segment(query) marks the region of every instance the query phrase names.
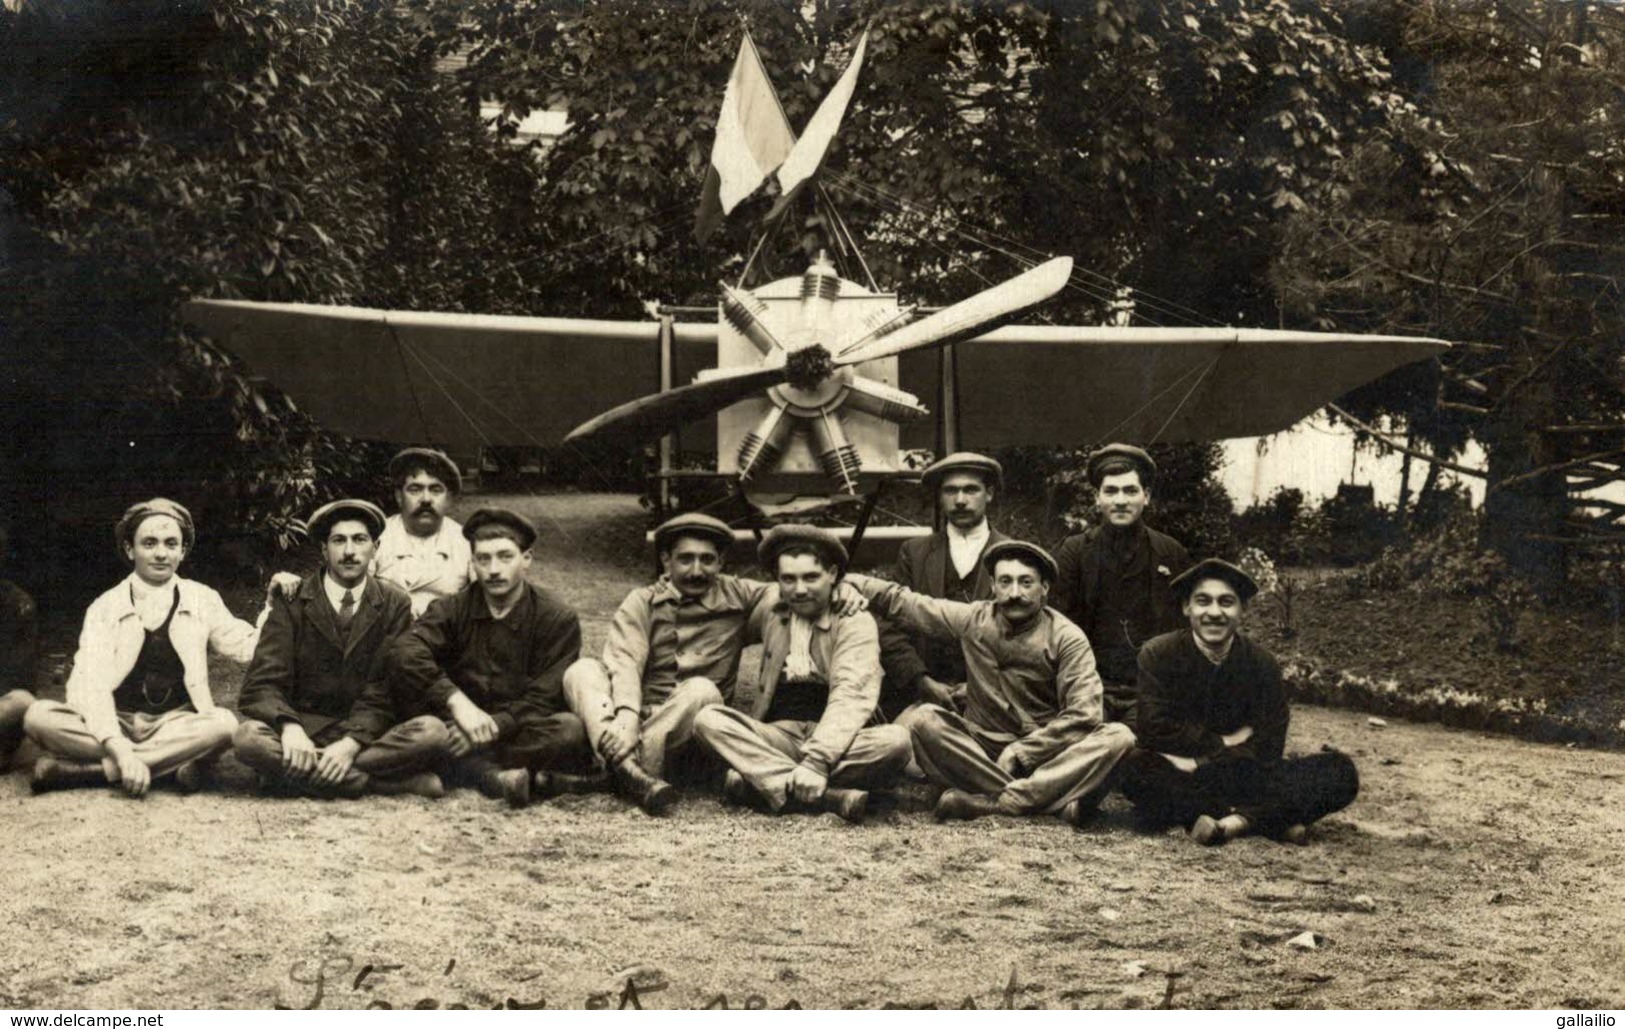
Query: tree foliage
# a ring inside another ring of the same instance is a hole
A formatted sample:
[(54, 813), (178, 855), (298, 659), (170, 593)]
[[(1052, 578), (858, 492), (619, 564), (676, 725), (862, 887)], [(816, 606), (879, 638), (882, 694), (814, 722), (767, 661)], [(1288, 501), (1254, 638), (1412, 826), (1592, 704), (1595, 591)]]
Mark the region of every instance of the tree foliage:
[[(1522, 404), (1600, 418), (1614, 409), (1605, 374), (1617, 368), (1618, 126), (1618, 15), (1585, 5), (1384, 1), (1328, 8), (1308, 0), (1097, 0), (1090, 2), (631, 0), (311, 0), (268, 6), (241, 0), (64, 4), (35, 0), (0, 14), (0, 50), (23, 56), (0, 71), (0, 186), (10, 198), (8, 290), (0, 314), (28, 360), (8, 386), (7, 464), (22, 469), (20, 507), (60, 494), (64, 479), (98, 484), (92, 521), (169, 481), (203, 483), (190, 499), (222, 506), (222, 518), (291, 538), (292, 519), (331, 489), (367, 489), (372, 457), (321, 432), (218, 350), (179, 331), (175, 305), (189, 295), (507, 313), (636, 316), (647, 301), (709, 302), (717, 279), (739, 277), (772, 195), (756, 196), (705, 246), (689, 232), (740, 27), (748, 25), (797, 129), (847, 64), (862, 26), (871, 28), (868, 64), (821, 183), (763, 245), (756, 278), (798, 272), (805, 248), (830, 242), (833, 200), (882, 285), (931, 304), (954, 300), (1048, 253), (1072, 254), (1081, 272), (1048, 314), (1057, 319), (1414, 329), (1508, 346), (1506, 359), (1478, 349), (1367, 391), (1358, 410), (1403, 412), (1442, 451), (1480, 435), (1502, 479), (1518, 475), (1517, 442), (1533, 416), (1495, 417)], [(499, 100), (503, 136), (533, 109), (567, 107), (571, 126), (553, 146), (534, 151), (508, 146), (479, 123), (478, 103)], [(1479, 379), (1509, 399), (1477, 414), (1450, 407)], [(854, 255), (836, 247), (845, 274), (863, 278)], [(436, 68), (454, 51), (468, 58), (454, 74)]]
[[(1562, 581), (1564, 551), (1551, 537), (1585, 531), (1567, 524), (1566, 467), (1606, 474), (1607, 456), (1618, 466), (1625, 401), (1625, 308), (1620, 304), (1625, 255), (1625, 147), (1621, 143), (1625, 119), (1625, 14), (1615, 5), (1580, 2), (1391, 2), (1372, 5), (1365, 28), (1389, 56), (1412, 103), (1352, 151), (1341, 175), (1321, 189), (1291, 227), (1276, 266), (1277, 289), (1295, 316), (1355, 330), (1417, 332), (1467, 342), (1436, 364), (1379, 384), (1350, 399), (1354, 411), (1398, 413), (1439, 452), (1451, 452), (1472, 436), (1489, 454), (1486, 538), (1549, 588)], [(1602, 464), (1577, 459), (1601, 453)]]
[[(38, 558), (86, 551), (125, 503), (168, 492), (192, 506), (203, 529), (202, 559), (229, 548), (234, 563), (266, 559), (263, 543), (290, 545), (299, 539), (297, 519), (334, 492), (379, 493), (378, 454), (323, 432), (211, 344), (180, 331), (177, 304), (190, 296), (402, 306), (462, 307), (493, 228), (500, 222), (518, 155), (488, 139), (460, 97), (432, 69), (444, 39), (428, 6), (328, 0), (273, 6), (224, 0), (218, 3), (30, 4), (0, 13), (0, 51), (19, 56), (0, 73), (0, 188), (10, 197), (4, 318), (7, 344), (21, 355), (4, 397), (9, 514), (49, 512), (35, 545), (20, 551)], [(88, 549), (110, 566), (110, 547)]]

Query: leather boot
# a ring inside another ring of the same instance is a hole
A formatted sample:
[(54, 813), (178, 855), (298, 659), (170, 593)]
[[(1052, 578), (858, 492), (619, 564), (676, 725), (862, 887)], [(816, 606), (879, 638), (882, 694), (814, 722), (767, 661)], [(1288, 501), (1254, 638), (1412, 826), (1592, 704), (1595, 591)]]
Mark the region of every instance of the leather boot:
[(725, 772), (722, 788), (723, 799), (727, 803), (738, 806), (751, 806), (757, 802), (758, 798), (754, 791), (739, 772), (730, 768)]
[(676, 792), (669, 784), (646, 773), (635, 760), (625, 760), (615, 767), (613, 774), (618, 792), (636, 802), (648, 814), (658, 816), (667, 812), (676, 800)]
[(543, 770), (539, 770), (534, 773), (532, 793), (539, 798), (547, 798), (567, 794), (587, 794), (603, 792), (611, 787), (611, 776), (606, 772), (600, 772), (584, 775)]
[(55, 790), (109, 785), (101, 762), (80, 762), (47, 756), (38, 759), (34, 765), (30, 783), (32, 791), (37, 794)]
[(953, 788), (944, 791), (937, 801), (934, 811), (935, 818), (940, 821), (961, 819), (968, 820), (999, 813), (997, 801), (992, 798)]
[(411, 795), (434, 799), (444, 796), (445, 790), (443, 782), (438, 775), (432, 772), (423, 772), (403, 777), (395, 778), (386, 778), (372, 777), (371, 782), (371, 792), (382, 795)]
[(527, 806), (531, 799), (531, 774), (527, 769), (488, 770), (481, 775), (479, 783), (481, 792), (488, 797), (505, 800), (511, 807), (520, 808)]
[(848, 823), (860, 824), (867, 814), (868, 791), (852, 789), (826, 789), (820, 802), (823, 811), (835, 813)]

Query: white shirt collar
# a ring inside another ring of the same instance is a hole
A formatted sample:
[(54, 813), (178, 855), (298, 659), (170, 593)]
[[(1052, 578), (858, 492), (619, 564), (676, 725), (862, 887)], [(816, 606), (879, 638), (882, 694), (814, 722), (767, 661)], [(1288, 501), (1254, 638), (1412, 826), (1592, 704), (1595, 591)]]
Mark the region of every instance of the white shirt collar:
[(950, 557), (957, 573), (962, 579), (974, 573), (981, 554), (990, 536), (989, 522), (984, 518), (977, 526), (967, 531), (962, 530), (950, 523), (946, 526)]
[(949, 522), (946, 527), (950, 540), (958, 539), (969, 542), (984, 542), (990, 537), (990, 528), (988, 520), (984, 518), (978, 525), (969, 530), (962, 530)]
[(150, 631), (163, 624), (175, 603), (179, 579), (173, 576), (166, 586), (155, 587), (148, 584), (132, 571), (129, 580), (133, 608), (145, 628)]
[(342, 604), (342, 599), (347, 589), (352, 593), (352, 600), (354, 605), (358, 606), (365, 587), (365, 578), (358, 585), (351, 587), (345, 587), (339, 584), (324, 570), (321, 575), (324, 591), (335, 613), (340, 611)]

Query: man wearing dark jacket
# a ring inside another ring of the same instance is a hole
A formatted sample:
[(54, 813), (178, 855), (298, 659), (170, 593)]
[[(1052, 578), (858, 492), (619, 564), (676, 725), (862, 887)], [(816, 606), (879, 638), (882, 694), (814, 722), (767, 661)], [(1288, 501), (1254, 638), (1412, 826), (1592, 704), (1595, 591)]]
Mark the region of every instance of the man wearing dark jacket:
[(472, 546), (474, 582), (456, 594), (433, 601), (418, 622), (401, 637), (395, 649), (402, 687), (417, 710), (443, 717), (450, 736), (451, 775), (515, 806), (528, 805), (534, 791), (552, 793), (551, 770), (576, 775), (592, 772), (595, 758), (582, 720), (568, 710), (562, 686), (565, 670), (580, 657), (581, 634), (578, 616), (550, 594), (526, 580), (537, 531), (524, 517), (503, 508), (482, 508), (469, 517), (462, 530)]
[(385, 668), (389, 648), (411, 623), (411, 602), (405, 592), (366, 573), (385, 520), (382, 510), (364, 500), (339, 500), (322, 507), (308, 519), (309, 534), (321, 547), (324, 568), (301, 581), (291, 600), (273, 592), (271, 610), (249, 665), (238, 704), (242, 719), (232, 739), (237, 759), (260, 774), (261, 783), (315, 794), (354, 797), (371, 788), (380, 793), (414, 793), (435, 798), (444, 792), (440, 779), (427, 769), (444, 754), (449, 738), (443, 723), (431, 717), (399, 720)]
[[(995, 459), (963, 451), (949, 455), (924, 469), (921, 486), (932, 496), (943, 519), (943, 527), (930, 535), (905, 541), (900, 548), (895, 568), (896, 581), (919, 595), (968, 603), (992, 598), (991, 579), (981, 560), (988, 548), (1008, 538), (990, 525), (986, 510), (1002, 486), (1002, 467)], [(880, 707), (887, 718), (896, 719), (903, 710), (916, 703), (932, 703), (952, 707), (954, 694), (966, 683), (966, 668), (959, 643), (911, 631), (895, 619), (880, 620), (882, 666), (885, 674)]]
[(1105, 692), (1106, 720), (1134, 724), (1137, 657), (1140, 646), (1154, 636), (1179, 628), (1185, 622), (1169, 584), (1191, 564), (1185, 548), (1172, 538), (1145, 525), (1143, 515), (1149, 503), (1157, 466), (1144, 449), (1116, 442), (1097, 451), (1090, 457), (1087, 476), (1097, 491), (1097, 509), (1101, 524), (1065, 539), (1055, 554), (1059, 571), (1051, 603), (1085, 632), (1096, 656)]
[(1289, 713), (1278, 664), (1269, 652), (1239, 632), (1246, 604), (1257, 592), (1257, 585), (1242, 569), (1218, 559), (1204, 560), (1172, 583), (1188, 620), (1188, 628), (1152, 639), (1139, 653), (1139, 750), (1126, 764), (1122, 791), (1151, 823), (1186, 825), (1197, 842), (1210, 846), (1249, 832), (1302, 843), (1310, 823), (1351, 803), (1358, 792), (1358, 773), (1351, 759), (1335, 750), (1298, 758), (1283, 758)]

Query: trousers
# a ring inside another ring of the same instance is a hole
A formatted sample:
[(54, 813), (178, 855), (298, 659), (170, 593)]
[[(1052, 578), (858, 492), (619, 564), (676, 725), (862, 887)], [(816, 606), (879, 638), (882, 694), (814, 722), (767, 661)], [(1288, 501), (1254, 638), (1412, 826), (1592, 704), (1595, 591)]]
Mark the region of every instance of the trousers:
[[(350, 771), (344, 779), (330, 787), (301, 783), (312, 792), (352, 795), (362, 792), (370, 778), (399, 778), (430, 768), (446, 752), (449, 736), (445, 724), (434, 716), (420, 716), (394, 726), (358, 753)], [(239, 761), (269, 781), (284, 781), (283, 752), (279, 730), (261, 721), (247, 720), (240, 724), (233, 736), (234, 753)], [(319, 749), (344, 737), (341, 723), (334, 723), (311, 739)]]
[[(517, 719), (515, 729), (486, 748), (458, 758), (449, 758), (442, 764), (441, 773), (452, 784), (477, 786), (484, 773), (511, 769), (550, 770), (580, 774), (593, 772), (595, 758), (582, 719), (567, 711), (549, 715), (529, 714)], [(454, 721), (447, 719), (442, 723), (448, 734), (460, 732)]]
[(1151, 824), (1189, 826), (1201, 814), (1217, 818), (1236, 813), (1249, 819), (1258, 833), (1277, 837), (1294, 824), (1306, 825), (1350, 805), (1359, 793), (1358, 771), (1350, 757), (1332, 750), (1304, 757), (1287, 758), (1269, 765), (1239, 760), (1211, 762), (1189, 773), (1178, 770), (1158, 753), (1138, 750), (1126, 764), (1121, 790)]
[[(719, 705), (706, 708), (694, 720), (694, 733), (767, 800), (774, 812), (782, 809), (788, 801), (788, 778), (799, 764), (806, 741), (813, 735), (818, 723), (810, 721), (781, 721), (766, 723), (734, 709)], [(883, 789), (896, 785), (908, 763), (911, 748), (907, 730), (895, 724), (868, 727), (860, 730), (828, 776), (829, 785), (836, 788)]]
[(1106, 721), (1132, 726), (1136, 724), (1138, 693), (1137, 683), (1133, 681), (1117, 681), (1102, 678), (1104, 714)]
[(27, 710), (36, 702), (36, 698), (26, 690), (14, 689), (0, 695), (0, 774), (5, 771), (24, 735), (24, 720)]
[[(238, 719), (230, 712), (219, 708), (200, 714), (188, 706), (156, 715), (118, 711), (117, 716), (123, 734), (131, 741), (136, 755), (147, 765), (155, 779), (189, 762), (221, 753), (229, 747)], [(24, 719), (24, 731), (45, 752), (80, 762), (102, 762), (111, 782), (117, 776), (110, 759), (77, 710), (63, 702), (39, 700), (28, 709)]]
[[(724, 703), (718, 687), (707, 677), (693, 677), (680, 682), (665, 700), (655, 705), (644, 704), (640, 711), (638, 763), (650, 776), (664, 777), (667, 758), (684, 750), (694, 740), (694, 720), (705, 707)], [(567, 706), (584, 724), (590, 746), (597, 753), (607, 724), (615, 715), (609, 675), (602, 663), (595, 659), (583, 658), (570, 666), (564, 675), (563, 688)]]
[(912, 736), (915, 759), (926, 776), (941, 785), (996, 798), (1001, 811), (1008, 814), (1053, 813), (1075, 799), (1088, 797), (1098, 802), (1110, 787), (1112, 774), (1118, 763), (1134, 749), (1135, 736), (1127, 726), (1109, 722), (1081, 733), (1054, 756), (1023, 778), (1013, 777), (995, 762), (1008, 742), (988, 737), (963, 716), (936, 705), (922, 705), (906, 718)]

